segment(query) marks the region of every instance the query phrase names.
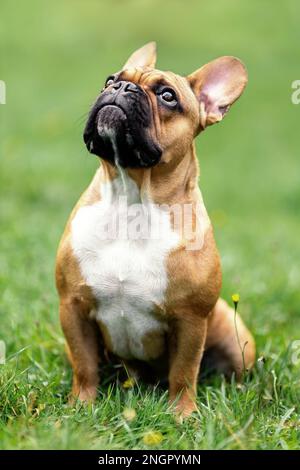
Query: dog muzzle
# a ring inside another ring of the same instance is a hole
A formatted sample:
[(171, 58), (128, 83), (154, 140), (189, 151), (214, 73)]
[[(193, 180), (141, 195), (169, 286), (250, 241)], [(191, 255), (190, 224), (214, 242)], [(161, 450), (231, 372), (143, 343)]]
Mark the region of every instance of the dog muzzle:
[(149, 99), (146, 94), (140, 86), (131, 82), (125, 81), (120, 81), (115, 83), (102, 93), (91, 110), (88, 119), (84, 133), (84, 141), (90, 153), (94, 154), (115, 165), (119, 165), (125, 168), (145, 168), (155, 166), (160, 160), (162, 154), (162, 150), (152, 135), (151, 131), (154, 127)]

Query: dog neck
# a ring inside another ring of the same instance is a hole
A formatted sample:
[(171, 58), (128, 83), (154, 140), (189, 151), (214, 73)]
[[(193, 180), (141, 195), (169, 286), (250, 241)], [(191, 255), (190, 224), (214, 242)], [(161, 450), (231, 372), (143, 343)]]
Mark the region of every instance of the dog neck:
[(131, 178), (136, 184), (139, 189), (142, 201), (145, 196), (156, 204), (162, 204), (166, 202), (169, 204), (179, 204), (193, 201), (195, 193), (198, 189), (198, 185), (199, 167), (196, 155), (194, 142), (184, 156), (175, 161), (163, 162), (153, 167), (145, 169), (124, 169), (113, 166), (103, 159), (101, 163), (101, 171), (106, 181), (113, 180), (118, 176)]

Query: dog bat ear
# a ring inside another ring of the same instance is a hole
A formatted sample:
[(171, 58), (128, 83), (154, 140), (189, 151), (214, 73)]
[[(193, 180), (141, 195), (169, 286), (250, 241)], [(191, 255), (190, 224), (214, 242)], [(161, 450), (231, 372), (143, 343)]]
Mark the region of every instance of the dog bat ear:
[(222, 120), (232, 104), (240, 97), (247, 83), (248, 79), (246, 68), (240, 60), (231, 56), (224, 56), (210, 62), (187, 77), (191, 87), (200, 104), (200, 124), (202, 129), (205, 129), (206, 127)]
[(154, 68), (156, 61), (156, 42), (150, 42), (145, 45), (134, 52), (129, 58), (123, 67), (123, 69), (142, 67), (147, 67)]

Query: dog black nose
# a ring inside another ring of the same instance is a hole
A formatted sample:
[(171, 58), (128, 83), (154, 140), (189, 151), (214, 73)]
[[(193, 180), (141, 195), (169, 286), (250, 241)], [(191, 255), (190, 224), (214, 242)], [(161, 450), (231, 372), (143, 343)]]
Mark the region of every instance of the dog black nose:
[(112, 88), (114, 91), (118, 91), (118, 93), (137, 93), (138, 91), (138, 86), (132, 82), (124, 81), (119, 81), (114, 84)]
[(138, 87), (135, 83), (129, 82), (125, 82), (125, 84), (124, 91), (127, 92), (132, 92), (137, 93), (138, 91)]

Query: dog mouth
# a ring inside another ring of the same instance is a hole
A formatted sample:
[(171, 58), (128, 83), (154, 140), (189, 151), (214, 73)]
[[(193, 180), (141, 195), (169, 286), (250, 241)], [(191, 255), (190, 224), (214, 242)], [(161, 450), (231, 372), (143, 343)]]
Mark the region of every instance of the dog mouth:
[(133, 99), (129, 100), (122, 100), (122, 103), (111, 102), (107, 99), (102, 101), (100, 96), (100, 100), (95, 104), (90, 113), (84, 133), (84, 140), (89, 152), (98, 156), (116, 166), (120, 166), (124, 168), (148, 168), (154, 166), (159, 162), (162, 152), (161, 148), (152, 137), (150, 132), (151, 126), (150, 113), (146, 106)]
[(123, 109), (119, 106), (115, 105), (104, 105), (99, 110), (97, 114), (95, 124), (97, 136), (96, 140), (96, 144), (98, 136), (102, 142), (112, 149), (116, 164), (119, 164), (119, 151), (120, 145), (132, 145), (132, 140), (129, 126), (127, 116)]

